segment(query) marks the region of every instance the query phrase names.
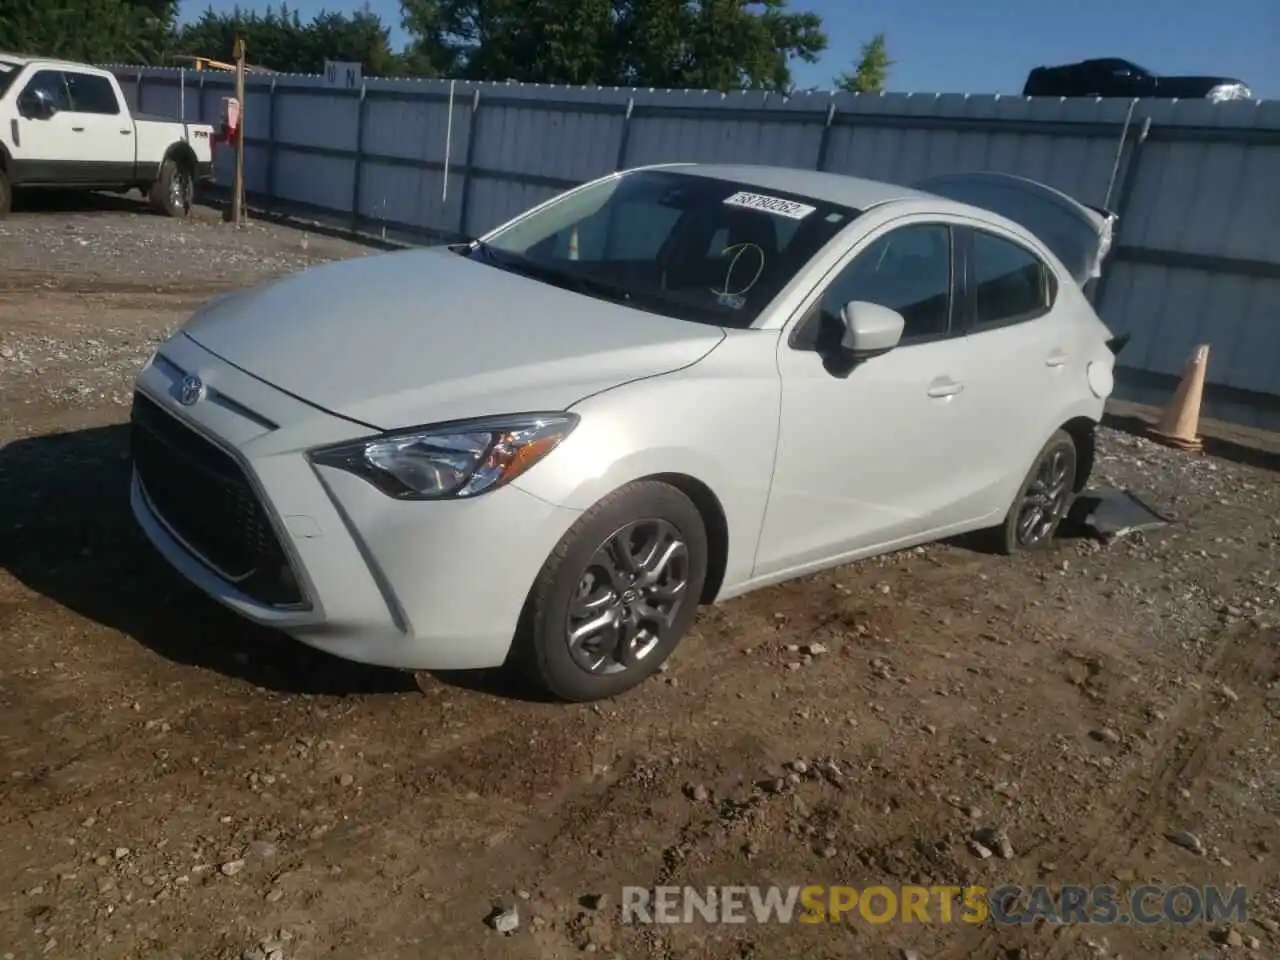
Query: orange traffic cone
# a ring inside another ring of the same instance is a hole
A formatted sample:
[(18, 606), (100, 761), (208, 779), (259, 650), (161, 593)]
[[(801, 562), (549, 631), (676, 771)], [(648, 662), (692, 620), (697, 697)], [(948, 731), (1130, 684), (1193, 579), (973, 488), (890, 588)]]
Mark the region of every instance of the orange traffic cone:
[(1165, 445), (1188, 451), (1197, 452), (1202, 449), (1202, 440), (1197, 434), (1209, 349), (1208, 343), (1197, 347), (1188, 361), (1178, 388), (1157, 424), (1148, 431), (1151, 438)]

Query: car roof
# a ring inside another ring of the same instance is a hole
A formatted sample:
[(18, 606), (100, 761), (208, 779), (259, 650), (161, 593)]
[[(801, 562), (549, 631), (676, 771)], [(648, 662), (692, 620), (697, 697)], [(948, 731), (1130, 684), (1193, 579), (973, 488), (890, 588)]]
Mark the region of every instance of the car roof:
[(727, 180), (762, 189), (796, 194), (862, 211), (881, 204), (898, 200), (929, 200), (937, 202), (942, 198), (911, 188), (885, 182), (833, 173), (764, 165), (736, 164), (690, 164), (661, 165), (657, 168), (690, 175)]
[(0, 62), (17, 67), (24, 67), (28, 65), (36, 65), (59, 68), (71, 68), (99, 73), (108, 73), (100, 69), (88, 64), (57, 59), (26, 55), (4, 51), (0, 51)]

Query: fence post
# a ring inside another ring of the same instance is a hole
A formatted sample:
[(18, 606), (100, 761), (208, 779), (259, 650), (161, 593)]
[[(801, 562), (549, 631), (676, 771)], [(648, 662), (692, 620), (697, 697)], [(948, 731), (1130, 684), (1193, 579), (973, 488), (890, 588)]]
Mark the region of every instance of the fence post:
[(1114, 270), (1114, 261), (1119, 243), (1119, 237), (1124, 228), (1128, 210), (1136, 184), (1144, 146), (1151, 128), (1151, 119), (1149, 115), (1144, 117), (1141, 126), (1136, 132), (1118, 192), (1115, 210), (1116, 220), (1108, 262), (1097, 281), (1092, 298), (1093, 306), (1100, 312), (1103, 303), (1104, 294)]
[(631, 130), (631, 122), (635, 105), (634, 95), (628, 98), (626, 106), (615, 165), (615, 171), (623, 170), (625, 166)]
[(834, 99), (829, 105), (827, 110), (823, 129), (821, 135), (816, 166), (816, 170), (825, 171), (827, 161), (833, 124), (836, 113), (836, 106)]
[(469, 208), (472, 189), (474, 156), (477, 136), (478, 113), (481, 99), (480, 90), (478, 86), (474, 92), (468, 127), (468, 132), (458, 226), (457, 232), (460, 237), (469, 237), (467, 230)]
[(268, 93), (268, 114), (266, 159), (264, 181), (264, 209), (270, 212), (274, 204), (274, 189), (276, 154), (276, 118), (277, 108), (276, 91), (277, 77), (272, 77)]
[(366, 112), (366, 101), (367, 85), (363, 80), (358, 95), (356, 127), (356, 137), (355, 154), (353, 162), (353, 179), (351, 199), (351, 230), (356, 233), (359, 227), (360, 213), (363, 149)]

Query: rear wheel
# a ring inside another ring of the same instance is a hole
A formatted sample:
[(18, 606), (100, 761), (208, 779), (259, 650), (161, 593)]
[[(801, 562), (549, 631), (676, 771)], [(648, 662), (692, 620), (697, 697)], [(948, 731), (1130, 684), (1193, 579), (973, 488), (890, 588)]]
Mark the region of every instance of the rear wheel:
[(152, 207), (161, 213), (171, 217), (179, 218), (187, 216), (191, 208), (194, 192), (194, 175), (189, 165), (171, 157), (164, 160), (157, 177), (149, 190), (149, 201)]
[(1047, 548), (1059, 525), (1070, 509), (1074, 493), (1078, 454), (1074, 439), (1066, 431), (1058, 430), (1039, 453), (1001, 527), (996, 529), (997, 545), (1006, 554)]
[(7, 173), (0, 167), (0, 218), (4, 218), (9, 212), (11, 208), (12, 198), (12, 188)]
[(673, 650), (695, 617), (707, 569), (707, 539), (701, 516), (692, 502), (675, 487), (656, 481), (639, 481), (614, 492), (580, 517), (549, 556), (531, 592), (528, 622), (517, 643), (526, 674), (548, 692), (563, 700), (586, 701), (614, 696), (632, 688), (654, 673)]

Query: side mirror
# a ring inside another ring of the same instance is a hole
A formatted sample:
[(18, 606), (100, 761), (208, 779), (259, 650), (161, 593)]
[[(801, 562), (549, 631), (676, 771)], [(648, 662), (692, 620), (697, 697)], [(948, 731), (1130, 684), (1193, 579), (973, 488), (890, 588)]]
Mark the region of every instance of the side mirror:
[(42, 89), (36, 89), (23, 94), (20, 103), (21, 111), (26, 118), (36, 120), (49, 120), (59, 111), (52, 96), (46, 91)]
[(862, 301), (851, 301), (844, 306), (841, 315), (844, 326), (841, 342), (842, 351), (855, 360), (864, 360), (887, 352), (898, 346), (904, 331), (905, 321), (902, 315), (891, 309), (878, 304)]

